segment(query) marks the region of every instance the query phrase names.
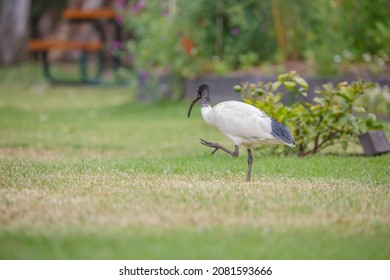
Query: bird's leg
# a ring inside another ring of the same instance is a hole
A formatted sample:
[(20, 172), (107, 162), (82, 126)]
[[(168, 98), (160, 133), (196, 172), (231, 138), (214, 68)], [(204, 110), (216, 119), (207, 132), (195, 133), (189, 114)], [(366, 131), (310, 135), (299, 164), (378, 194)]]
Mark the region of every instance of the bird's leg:
[(234, 157), (238, 157), (239, 153), (239, 146), (237, 145), (235, 145), (235, 149), (233, 152), (229, 150), (221, 145), (217, 143), (209, 142), (202, 139), (200, 139), (200, 143), (206, 146), (211, 147), (216, 149), (212, 152), (212, 155), (218, 150), (220, 149)]
[(248, 167), (246, 181), (249, 182), (250, 182), (251, 176), (251, 170), (252, 166), (253, 158), (251, 151), (251, 149), (247, 149), (248, 153)]

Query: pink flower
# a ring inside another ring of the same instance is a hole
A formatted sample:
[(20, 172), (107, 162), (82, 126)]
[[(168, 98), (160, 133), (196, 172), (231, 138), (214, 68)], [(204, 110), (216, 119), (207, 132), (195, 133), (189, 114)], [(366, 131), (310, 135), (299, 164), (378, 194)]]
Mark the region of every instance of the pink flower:
[(146, 71), (142, 70), (141, 69), (138, 73), (138, 77), (141, 84), (147, 84), (151, 77), (150, 73)]
[(116, 0), (115, 5), (118, 9), (124, 8), (126, 5), (125, 0)]
[(239, 29), (236, 27), (232, 27), (230, 31), (231, 35), (235, 37), (239, 35)]
[(112, 43), (112, 48), (116, 50), (121, 48), (122, 47), (122, 43), (120, 41), (116, 40), (115, 39)]
[(115, 19), (118, 24), (121, 25), (124, 23), (124, 16), (122, 15), (117, 15)]
[(130, 7), (130, 11), (133, 13), (137, 13), (141, 11), (144, 7), (145, 9), (145, 0), (140, 0), (138, 1)]

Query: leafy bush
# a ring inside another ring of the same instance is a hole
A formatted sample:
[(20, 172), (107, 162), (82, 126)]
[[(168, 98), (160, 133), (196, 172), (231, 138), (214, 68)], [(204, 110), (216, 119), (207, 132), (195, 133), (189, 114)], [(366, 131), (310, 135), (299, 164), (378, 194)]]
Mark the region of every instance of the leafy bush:
[(121, 15), (119, 19), (125, 29), (132, 34), (131, 38), (119, 46), (126, 60), (130, 61), (135, 74), (147, 77), (151, 81), (162, 73), (168, 73), (178, 80), (184, 77), (195, 77), (205, 73), (225, 74), (233, 69), (245, 69), (266, 62), (279, 62), (283, 60), (306, 60), (315, 71), (322, 75), (334, 75), (348, 69), (347, 65), (364, 62), (366, 66), (374, 66), (374, 73), (382, 70), (389, 63), (390, 39), (390, 19), (387, 15), (390, 8), (390, 1), (378, 0), (350, 0), (336, 1), (320, 0), (316, 1), (306, 0), (287, 1), (275, 0), (244, 0), (240, 1), (230, 0), (219, 0), (215, 1), (201, 0), (194, 1), (182, 0), (171, 1), (117, 0), (118, 10)]
[(246, 0), (238, 2), (233, 0), (215, 1), (200, 0), (196, 1), (179, 0), (175, 1), (150, 1), (138, 0), (118, 9), (122, 16), (123, 28), (131, 31), (134, 36), (124, 46), (124, 52), (133, 54), (133, 63), (137, 71), (150, 71), (154, 68), (182, 77), (192, 77), (201, 73), (210, 72), (223, 73), (228, 70), (242, 66), (249, 67), (258, 63), (260, 59), (265, 59), (270, 56), (275, 48), (275, 42), (272, 38), (271, 21), (269, 15), (269, 1)]
[[(245, 83), (241, 86), (237, 85), (234, 89), (242, 94), (244, 101), (257, 107), (266, 112), (273, 118), (282, 123), (286, 124), (291, 130), (295, 138), (299, 156), (305, 156), (310, 154), (314, 154), (328, 147), (337, 143), (341, 143), (343, 149), (347, 149), (349, 143), (355, 141), (358, 135), (372, 129), (380, 129), (381, 127), (376, 121), (376, 116), (371, 113), (367, 114), (364, 107), (355, 105), (357, 99), (363, 95), (367, 90), (372, 89), (375, 85), (371, 83), (359, 82), (350, 83), (342, 82), (335, 86), (328, 84), (323, 85), (321, 89), (316, 91), (316, 95), (311, 102), (306, 101), (307, 94), (309, 86), (305, 80), (294, 72), (279, 75), (277, 81), (265, 83), (261, 82), (257, 84), (249, 83)], [(286, 105), (283, 103), (289, 103), (292, 105)]]

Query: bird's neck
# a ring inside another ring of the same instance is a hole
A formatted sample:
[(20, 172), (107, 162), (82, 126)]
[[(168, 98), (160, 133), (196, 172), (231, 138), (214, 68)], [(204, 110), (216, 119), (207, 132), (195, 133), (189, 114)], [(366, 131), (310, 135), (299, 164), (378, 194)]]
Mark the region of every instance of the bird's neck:
[(207, 91), (206, 93), (202, 94), (201, 102), (201, 106), (202, 108), (205, 107), (210, 106), (210, 97)]
[(214, 119), (213, 110), (210, 105), (203, 106), (202, 104), (201, 111), (202, 116), (206, 123), (213, 125), (214, 123)]
[(209, 124), (213, 124), (213, 118), (212, 109), (210, 105), (210, 98), (208, 90), (202, 92), (201, 101), (201, 113), (204, 120)]

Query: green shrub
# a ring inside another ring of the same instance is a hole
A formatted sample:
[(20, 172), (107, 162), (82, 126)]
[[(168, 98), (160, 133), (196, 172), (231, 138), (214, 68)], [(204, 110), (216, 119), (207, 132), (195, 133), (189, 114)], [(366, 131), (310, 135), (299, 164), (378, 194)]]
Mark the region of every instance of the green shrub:
[(173, 1), (147, 1), (138, 0), (118, 9), (121, 16), (123, 28), (131, 32), (133, 36), (122, 47), (124, 57), (130, 55), (135, 72), (142, 72), (147, 71), (152, 77), (163, 72), (172, 74), (178, 77), (193, 77), (204, 73), (211, 72), (223, 74), (230, 70), (240, 67), (252, 67), (271, 56), (275, 49), (275, 41), (272, 34), (272, 23), (269, 13), (270, 1), (245, 0), (237, 2), (233, 0), (220, 1), (208, 1), (204, 0), (194, 1), (181, 0)]
[(248, 52), (239, 55), (238, 58), (240, 65), (241, 68), (243, 69), (247, 69), (252, 67), (255, 66), (259, 59), (259, 55), (256, 53), (252, 51), (248, 51)]
[[(324, 84), (321, 89), (316, 91), (316, 96), (311, 103), (305, 100), (309, 86), (305, 80), (294, 72), (279, 75), (277, 81), (265, 83), (261, 82), (257, 84), (249, 83), (245, 83), (241, 86), (235, 86), (234, 89), (242, 94), (244, 101), (257, 107), (264, 111), (273, 118), (289, 127), (293, 134), (296, 140), (297, 149), (299, 157), (317, 153), (325, 148), (340, 142), (344, 150), (346, 150), (350, 142), (354, 142), (359, 134), (363, 133), (371, 129), (380, 129), (381, 127), (376, 121), (376, 116), (371, 113), (367, 114), (364, 107), (355, 105), (356, 100), (360, 97), (368, 90), (373, 88), (376, 84), (361, 82), (355, 82), (350, 84), (346, 82), (342, 82), (335, 86), (328, 84)], [(284, 103), (280, 102), (284, 98)], [(283, 104), (288, 102), (290, 105)]]
[(162, 73), (168, 73), (178, 78), (198, 76), (205, 73), (225, 74), (231, 70), (244, 69), (266, 63), (272, 63), (287, 60), (306, 60), (316, 73), (322, 75), (335, 75), (349, 69), (348, 65), (365, 62), (365, 67), (373, 67), (373, 74), (382, 71), (389, 62), (390, 40), (390, 18), (388, 14), (390, 1), (380, 0), (350, 0), (336, 1), (320, 0), (316, 1), (302, 0), (291, 1), (273, 0), (260, 1), (256, 0), (219, 0), (215, 1), (201, 0), (194, 1), (182, 0), (171, 1), (167, 0), (157, 1), (131, 0), (126, 2), (118, 0), (118, 9), (124, 30), (131, 33), (130, 39), (120, 45), (124, 60), (129, 60), (135, 73), (155, 77)]

